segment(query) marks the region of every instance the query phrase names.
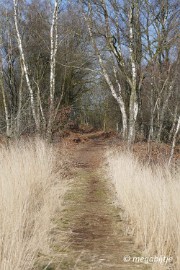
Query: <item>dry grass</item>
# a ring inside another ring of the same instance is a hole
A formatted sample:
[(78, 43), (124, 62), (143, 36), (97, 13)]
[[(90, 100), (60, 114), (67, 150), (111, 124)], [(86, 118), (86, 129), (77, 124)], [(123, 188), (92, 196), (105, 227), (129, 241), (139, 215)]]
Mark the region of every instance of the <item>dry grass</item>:
[(52, 215), (59, 204), (59, 198), (63, 192), (63, 186), (57, 185), (57, 178), (59, 182), (59, 174), (56, 167), (57, 163), (56, 156), (54, 149), (42, 141), (37, 139), (33, 142), (31, 141), (27, 142), (23, 141), (13, 144), (7, 147), (4, 146), (0, 148), (0, 251), (0, 270), (27, 270), (32, 268), (38, 252), (47, 252), (49, 243), (48, 234), (51, 227), (51, 221)]
[[(151, 168), (147, 166), (141, 165), (137, 159), (132, 154), (123, 152), (121, 153), (108, 153), (109, 172), (117, 193), (117, 197), (119, 205), (122, 206), (129, 221), (130, 227), (136, 237), (136, 241), (144, 251), (145, 256), (172, 256), (175, 265), (175, 269), (180, 269), (180, 204), (179, 202), (180, 186), (179, 172), (173, 177), (167, 168), (157, 167)], [(159, 268), (160, 266), (154, 264), (153, 268)]]

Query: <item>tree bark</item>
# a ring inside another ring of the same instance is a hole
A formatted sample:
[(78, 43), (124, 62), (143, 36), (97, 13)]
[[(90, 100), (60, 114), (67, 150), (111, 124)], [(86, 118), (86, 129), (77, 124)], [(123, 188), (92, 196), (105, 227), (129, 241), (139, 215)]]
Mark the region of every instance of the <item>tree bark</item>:
[(34, 97), (33, 89), (32, 88), (29, 77), (28, 68), (25, 58), (24, 52), (22, 44), (22, 41), (19, 29), (18, 22), (18, 11), (17, 13), (18, 7), (18, 0), (13, 0), (14, 6), (14, 19), (16, 32), (18, 45), (19, 50), (20, 54), (21, 61), (25, 76), (30, 96), (31, 107), (32, 111), (33, 118), (35, 122), (37, 132), (38, 130), (39, 132), (40, 124), (37, 117), (36, 113)]
[(18, 137), (20, 134), (21, 119), (22, 107), (22, 91), (23, 87), (24, 71), (22, 66), (21, 68), (21, 79), (19, 88), (18, 99), (18, 108), (16, 120), (16, 133)]
[(135, 136), (135, 127), (138, 111), (138, 106), (137, 87), (137, 71), (135, 59), (134, 44), (134, 4), (132, 3), (130, 8), (129, 17), (129, 37), (130, 43), (129, 47), (131, 64), (131, 72), (132, 76), (131, 87), (131, 91), (129, 109), (129, 124), (128, 139), (128, 143), (130, 144), (134, 142)]
[(168, 165), (170, 165), (174, 154), (174, 152), (176, 141), (177, 136), (180, 129), (180, 116), (179, 116), (175, 132), (173, 138), (173, 140), (171, 150), (170, 157), (168, 163)]
[(159, 142), (161, 141), (161, 136), (163, 128), (164, 118), (165, 114), (168, 104), (169, 98), (171, 97), (172, 93), (172, 88), (174, 87), (170, 86), (170, 89), (169, 87), (168, 93), (162, 108), (160, 114), (159, 120), (159, 124), (160, 124), (157, 136), (158, 143)]
[(176, 105), (173, 116), (173, 121), (172, 125), (169, 135), (168, 139), (170, 143), (171, 139), (172, 141), (173, 134), (175, 127), (177, 119), (178, 107), (177, 105)]
[[(4, 87), (3, 76), (3, 66), (2, 62), (1, 47), (0, 50), (0, 85), (2, 93), (3, 102), (5, 114), (6, 126), (6, 133), (7, 137), (10, 137), (11, 135), (11, 129), (10, 116), (7, 103), (6, 95)], [(0, 42), (2, 45), (2, 40), (0, 36)]]
[(57, 0), (55, 0), (54, 7), (53, 15), (52, 20), (50, 32), (50, 40), (51, 44), (50, 53), (50, 99), (49, 112), (49, 116), (47, 128), (47, 137), (49, 141), (51, 140), (52, 136), (52, 128), (54, 116), (54, 103), (55, 85), (55, 80), (56, 62), (56, 56), (58, 44), (58, 38), (57, 25), (58, 15), (59, 1)]
[[(119, 106), (121, 112), (123, 125), (122, 127), (123, 131), (123, 138), (126, 139), (127, 131), (127, 116), (125, 108), (125, 104), (123, 100), (121, 88), (121, 86), (117, 78), (117, 73), (115, 65), (113, 67), (114, 72), (117, 86), (118, 88), (118, 95), (109, 76), (102, 59), (101, 54), (97, 46), (95, 39), (93, 35), (92, 28), (92, 13), (90, 19), (86, 16), (84, 12), (83, 13), (84, 17), (87, 24), (88, 29), (91, 40), (95, 51), (98, 58), (98, 61), (103, 75), (107, 84), (108, 85), (112, 95), (117, 102)], [(92, 12), (92, 8), (90, 4), (89, 5), (90, 14)]]
[(11, 135), (11, 130), (10, 117), (9, 113), (8, 108), (6, 97), (3, 81), (2, 63), (1, 59), (0, 61), (0, 85), (2, 93), (3, 102), (5, 114), (6, 126), (6, 133), (7, 137), (10, 137)]

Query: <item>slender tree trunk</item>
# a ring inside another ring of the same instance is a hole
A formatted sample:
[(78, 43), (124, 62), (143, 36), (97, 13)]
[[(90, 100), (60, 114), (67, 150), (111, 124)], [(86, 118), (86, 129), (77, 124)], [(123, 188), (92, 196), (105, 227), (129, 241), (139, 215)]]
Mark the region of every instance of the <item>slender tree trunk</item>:
[[(107, 71), (105, 67), (100, 53), (95, 40), (93, 36), (92, 27), (92, 21), (90, 17), (90, 19), (84, 14), (85, 21), (86, 21), (90, 37), (95, 51), (98, 58), (99, 64), (103, 75), (107, 84), (108, 85), (112, 95), (114, 97), (118, 104), (122, 115), (123, 125), (123, 137), (125, 140), (127, 133), (127, 115), (125, 110), (125, 106), (122, 95), (121, 86), (119, 82), (118, 81), (116, 73), (117, 73), (115, 66), (113, 68), (118, 88), (118, 95), (116, 92), (112, 82), (111, 81)], [(91, 11), (91, 7), (89, 4), (89, 8)]]
[(17, 9), (18, 11), (18, 0), (13, 0), (14, 6), (14, 19), (16, 32), (18, 45), (19, 50), (21, 59), (22, 65), (24, 72), (30, 96), (31, 107), (32, 111), (33, 119), (34, 119), (37, 131), (39, 131), (40, 125), (40, 124), (37, 117), (36, 112), (35, 106), (34, 97), (33, 89), (32, 89), (29, 77), (28, 68), (25, 58), (24, 52), (23, 49), (21, 37), (18, 24), (18, 14)]
[(46, 119), (43, 108), (41, 99), (41, 95), (40, 86), (39, 87), (40, 83), (41, 82), (37, 81), (34, 80), (35, 85), (36, 83), (37, 91), (37, 110), (36, 108), (37, 112), (37, 116), (40, 122), (41, 122), (41, 117), (42, 119), (42, 132), (45, 136), (44, 132), (45, 134), (46, 128)]
[[(6, 126), (6, 133), (7, 137), (10, 137), (11, 135), (11, 127), (10, 116), (7, 103), (5, 91), (4, 87), (3, 76), (3, 69), (2, 62), (1, 47), (0, 50), (0, 86), (2, 93), (3, 102), (5, 114)], [(0, 38), (0, 43), (2, 43), (1, 36)]]
[(164, 103), (159, 116), (159, 128), (157, 136), (158, 143), (159, 142), (161, 141), (161, 136), (163, 128), (164, 118), (165, 114), (168, 104), (169, 98), (171, 97), (172, 93), (172, 88), (171, 86), (168, 92), (167, 96)]
[(47, 137), (50, 142), (52, 135), (52, 128), (54, 116), (54, 103), (55, 85), (55, 80), (56, 62), (56, 56), (58, 44), (58, 40), (57, 25), (58, 15), (59, 1), (57, 0), (55, 0), (53, 16), (51, 25), (50, 36), (51, 47), (50, 52), (50, 99), (49, 112), (49, 116), (47, 128)]
[(23, 87), (24, 71), (22, 67), (21, 68), (21, 77), (19, 89), (18, 98), (18, 108), (16, 120), (16, 133), (18, 137), (20, 134), (21, 119), (22, 107), (22, 91)]
[(180, 116), (179, 116), (175, 132), (173, 138), (173, 140), (171, 150), (170, 156), (169, 160), (168, 165), (170, 165), (174, 154), (175, 144), (176, 144), (176, 140), (180, 127)]
[(125, 104), (122, 97), (122, 91), (121, 86), (117, 78), (117, 72), (115, 67), (114, 66), (114, 71), (117, 87), (118, 85), (119, 96), (117, 98), (119, 99), (117, 100), (119, 105), (122, 116), (122, 131), (123, 135), (122, 133), (124, 140), (127, 136), (127, 132), (128, 128), (127, 123), (127, 116), (126, 111)]
[(173, 117), (173, 121), (172, 125), (169, 135), (168, 139), (170, 143), (171, 139), (172, 141), (173, 134), (175, 127), (177, 119), (178, 106), (176, 105)]
[(61, 91), (61, 93), (58, 104), (57, 104), (54, 115), (53, 122), (55, 122), (59, 109), (60, 106), (63, 99), (64, 94), (65, 90), (65, 86), (67, 71), (67, 67), (65, 67), (64, 77), (62, 86)]
[(130, 8), (129, 19), (129, 32), (130, 46), (129, 46), (131, 65), (131, 71), (132, 75), (131, 90), (130, 100), (129, 109), (129, 124), (128, 139), (128, 143), (130, 144), (134, 142), (135, 136), (135, 127), (138, 111), (138, 106), (137, 87), (137, 72), (135, 60), (134, 43), (133, 41), (134, 37), (134, 24), (134, 17), (133, 13), (134, 7), (133, 2)]
[(43, 127), (43, 134), (45, 132), (46, 126), (46, 120), (42, 104), (41, 98), (39, 85), (37, 86), (38, 94), (38, 101), (39, 109), (41, 114)]
[(131, 90), (130, 102), (129, 109), (129, 124), (128, 139), (128, 143), (131, 144), (134, 142), (135, 138), (135, 126), (137, 118), (138, 110), (138, 104), (137, 100), (136, 89), (134, 88), (132, 89)]
[(9, 84), (10, 94), (10, 98), (9, 107), (10, 105), (9, 111), (10, 109), (9, 113), (11, 118), (11, 133), (15, 133), (14, 132), (16, 128), (16, 113), (17, 101), (16, 94), (15, 77), (13, 65), (12, 62), (13, 64), (12, 45), (12, 41), (10, 31), (9, 29), (8, 34), (8, 39), (7, 50), (8, 48), (7, 55), (8, 63), (8, 68), (9, 80), (8, 78)]
[(151, 88), (150, 97), (150, 124), (149, 128), (148, 141), (148, 145), (152, 139), (153, 141), (154, 133), (154, 111), (153, 96), (153, 88)]
[(7, 104), (5, 92), (3, 81), (2, 72), (0, 72), (1, 73), (0, 76), (0, 85), (2, 93), (3, 102), (5, 114), (6, 126), (6, 133), (7, 137), (10, 137), (11, 135), (11, 130), (10, 117)]

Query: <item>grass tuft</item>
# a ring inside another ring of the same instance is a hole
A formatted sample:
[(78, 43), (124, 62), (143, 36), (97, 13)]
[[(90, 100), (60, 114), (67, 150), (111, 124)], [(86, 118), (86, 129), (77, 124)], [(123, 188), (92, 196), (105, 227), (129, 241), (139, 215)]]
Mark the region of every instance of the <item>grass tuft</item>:
[(21, 141), (11, 144), (7, 147), (3, 145), (0, 149), (0, 251), (0, 270), (25, 270), (32, 269), (37, 256), (39, 252), (47, 252), (49, 247), (49, 232), (52, 225), (51, 221), (52, 215), (59, 204), (59, 201), (63, 192), (63, 186), (57, 185), (57, 181), (59, 181), (59, 174), (57, 171), (57, 161), (56, 154), (52, 146), (48, 145), (42, 140), (37, 139), (33, 141)]
[(156, 166), (153, 168), (142, 165), (132, 154), (124, 152), (112, 152), (108, 154), (108, 171), (116, 190), (118, 202), (124, 209), (129, 221), (130, 227), (136, 236), (136, 240), (147, 256), (160, 256), (173, 257), (173, 262), (177, 269), (180, 269), (180, 206), (179, 202), (180, 184), (179, 173), (173, 176), (168, 169)]

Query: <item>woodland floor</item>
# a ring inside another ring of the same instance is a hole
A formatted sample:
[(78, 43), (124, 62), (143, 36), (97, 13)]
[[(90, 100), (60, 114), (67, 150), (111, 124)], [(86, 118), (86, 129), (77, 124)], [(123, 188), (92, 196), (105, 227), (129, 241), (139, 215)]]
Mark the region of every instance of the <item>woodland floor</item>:
[(107, 140), (94, 138), (83, 143), (78, 144), (71, 152), (71, 157), (72, 163), (67, 173), (71, 176), (70, 186), (65, 196), (64, 205), (64, 209), (55, 221), (56, 227), (53, 232), (53, 250), (51, 258), (43, 258), (37, 269), (56, 270), (69, 270), (74, 269), (85, 270), (92, 269), (96, 270), (121, 269), (125, 270), (132, 269), (152, 269), (148, 265), (131, 262), (124, 262), (123, 257), (127, 255), (132, 256), (141, 256), (139, 251), (135, 249), (133, 238), (124, 232), (125, 224), (120, 215), (122, 210), (118, 208), (114, 202), (114, 198), (109, 184), (108, 179), (103, 170), (103, 158), (105, 154), (105, 150), (107, 145)]

